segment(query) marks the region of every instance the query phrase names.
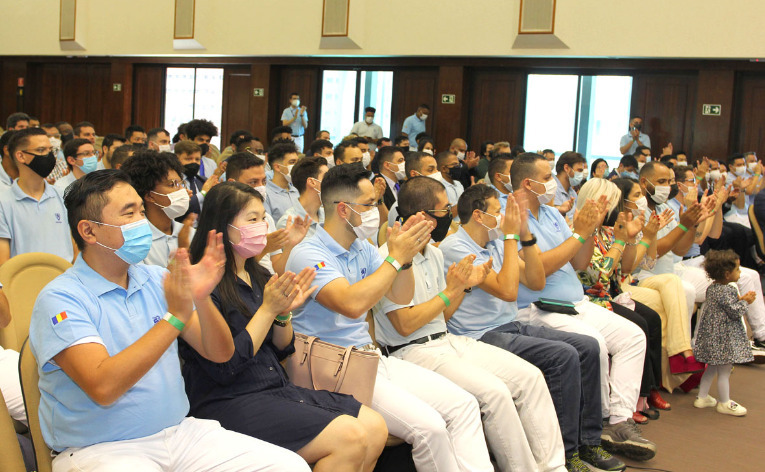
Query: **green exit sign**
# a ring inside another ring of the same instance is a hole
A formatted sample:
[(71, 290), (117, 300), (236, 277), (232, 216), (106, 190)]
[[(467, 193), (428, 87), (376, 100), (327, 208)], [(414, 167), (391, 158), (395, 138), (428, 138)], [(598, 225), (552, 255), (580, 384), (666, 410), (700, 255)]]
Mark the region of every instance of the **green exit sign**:
[(703, 104), (702, 114), (704, 115), (711, 116), (720, 116), (721, 114), (721, 105), (717, 104)]
[(456, 95), (454, 94), (442, 94), (442, 104), (455, 104), (456, 102)]

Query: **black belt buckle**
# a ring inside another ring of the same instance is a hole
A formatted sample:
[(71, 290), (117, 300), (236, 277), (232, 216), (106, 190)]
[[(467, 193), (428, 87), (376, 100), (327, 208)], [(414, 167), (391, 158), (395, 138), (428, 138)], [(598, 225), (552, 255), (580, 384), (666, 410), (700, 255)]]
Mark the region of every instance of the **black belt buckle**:
[(442, 332), (422, 337), (401, 345), (395, 346), (382, 346), (381, 349), (383, 353), (387, 356), (389, 356), (393, 353), (408, 346), (415, 344), (424, 344), (432, 340), (436, 340), (441, 338), (445, 336), (447, 332)]

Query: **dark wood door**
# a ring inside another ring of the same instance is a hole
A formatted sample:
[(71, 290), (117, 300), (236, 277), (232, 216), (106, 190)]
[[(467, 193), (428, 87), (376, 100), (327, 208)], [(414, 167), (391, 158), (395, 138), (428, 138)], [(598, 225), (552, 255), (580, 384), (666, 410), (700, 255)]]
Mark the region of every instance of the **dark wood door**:
[[(415, 113), (420, 104), (427, 104), (430, 108), (430, 115), (426, 122), (426, 131), (430, 136), (435, 136), (435, 124), (436, 96), (438, 80), (438, 69), (403, 69), (394, 71), (392, 97), (391, 140), (400, 135), (405, 118)], [(410, 136), (410, 140), (414, 140), (415, 136)]]
[(469, 80), (471, 84), (470, 105), (468, 119), (468, 134), (469, 148), (479, 151), (481, 142), (488, 140), (493, 142), (502, 141), (509, 141), (513, 146), (522, 142), (525, 106), (526, 74), (518, 71), (494, 70), (474, 70)]
[[(319, 125), (320, 115), (320, 86), (321, 74), (318, 67), (284, 67), (279, 70), (277, 91), (272, 108), (273, 118), (268, 130), (269, 134), (266, 138), (270, 142), (272, 128), (281, 125), (281, 118), (283, 110), (289, 106), (289, 97), (292, 92), (300, 94), (301, 106), (306, 106), (308, 117), (308, 126), (305, 131), (304, 142), (306, 148), (313, 140)], [(333, 137), (335, 139), (339, 142), (339, 138)]]
[[(164, 65), (138, 65), (134, 66), (133, 87), (132, 122), (144, 127), (147, 131), (150, 129), (163, 126), (162, 120), (165, 97), (165, 76), (166, 69)], [(170, 136), (174, 135), (176, 130), (169, 130)]]
[(753, 151), (765, 154), (765, 75), (743, 75), (737, 86), (737, 111), (735, 119), (734, 134), (735, 152), (742, 152)]
[(223, 99), (223, 110), (221, 128), (221, 149), (229, 145), (229, 136), (236, 130), (243, 129), (252, 132), (251, 128), (250, 111), (250, 101), (252, 96), (251, 83), (251, 75), (249, 66), (244, 66), (240, 67), (226, 67), (224, 74)]

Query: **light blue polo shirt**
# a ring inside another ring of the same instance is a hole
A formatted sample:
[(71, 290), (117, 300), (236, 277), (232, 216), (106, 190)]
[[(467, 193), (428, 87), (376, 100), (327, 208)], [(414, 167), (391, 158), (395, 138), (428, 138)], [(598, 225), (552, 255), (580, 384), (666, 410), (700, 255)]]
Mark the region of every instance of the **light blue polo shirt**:
[[(473, 287), (472, 291), (464, 296), (463, 301), (447, 323), (450, 334), (463, 335), (479, 340), (486, 332), (515, 320), (517, 315), (517, 306), (515, 302), (506, 302), (488, 293), (477, 287)], [(480, 247), (460, 225), (457, 232), (445, 238), (439, 246), (444, 258), (444, 271), (448, 271), (449, 266), (453, 263), (458, 262), (468, 255), (477, 255), (473, 265), (484, 264), (492, 257), (492, 269), (497, 272), (501, 270), (504, 257), (504, 242), (500, 240), (488, 241), (486, 248)]]
[(29, 252), (42, 252), (54, 254), (63, 258), (69, 262), (74, 257), (71, 235), (67, 219), (67, 213), (62, 197), (52, 186), (45, 182), (45, 189), (39, 201), (24, 193), (19, 186), (17, 178), (10, 188), (0, 191), (0, 238), (10, 239), (10, 257)]
[[(290, 216), (295, 217), (306, 217), (307, 213), (302, 206), (288, 208), (276, 224), (276, 229), (282, 229), (286, 228), (287, 221)], [(313, 218), (305, 236), (306, 239), (314, 235), (318, 226), (324, 223), (324, 211), (323, 206), (318, 209), (318, 215), (319, 221), (314, 221)]]
[[(562, 300), (572, 302), (582, 301), (584, 295), (583, 288), (571, 263), (567, 262), (556, 272), (547, 276), (545, 288), (541, 291), (532, 291), (520, 283), (517, 305), (521, 309), (528, 307), (532, 302), (537, 300), (541, 297)], [(556, 208), (540, 204), (538, 220), (529, 210), (528, 223), (530, 232), (534, 234), (537, 240), (537, 244), (541, 251), (545, 252), (556, 248), (572, 236), (572, 232), (567, 225), (564, 218)]]
[(266, 193), (267, 197), (265, 201), (265, 209), (277, 222), (281, 218), (288, 208), (303, 208), (299, 202), (299, 192), (290, 182), (289, 189), (283, 189), (271, 181), (273, 180), (267, 180), (266, 185)]
[[(654, 267), (651, 271), (641, 270), (634, 275), (638, 280), (652, 275), (669, 274), (674, 274), (674, 265), (678, 257), (670, 250), (663, 256), (658, 258)], [(656, 214), (659, 215), (667, 209), (673, 210), (675, 212), (674, 216), (665, 227), (659, 230), (657, 234), (657, 241), (669, 234), (678, 224), (679, 220), (679, 212), (676, 211), (666, 202), (655, 207)], [(649, 207), (645, 212), (645, 219), (647, 222), (650, 217), (651, 211)]]
[(498, 195), (498, 199), (501, 206), (501, 213), (504, 215), (506, 208), (507, 201), (508, 197), (508, 194), (503, 193), (491, 183), (486, 183), (486, 185), (490, 188), (494, 189), (497, 193)]
[[(13, 182), (13, 181), (1, 165), (0, 166), (0, 191), (1, 191), (7, 188), (10, 188)], [(1, 163), (2, 159), (0, 156), (0, 161)]]
[[(621, 137), (620, 142), (620, 148), (631, 142), (631, 146), (625, 154), (633, 154), (636, 152), (638, 145), (632, 138), (632, 134), (628, 133)], [(650, 137), (640, 131), (638, 139), (645, 147), (651, 148)]]
[[(557, 184), (557, 188), (554, 199), (554, 205), (559, 206), (561, 205), (571, 198), (577, 199), (577, 193), (571, 185), (567, 192), (556, 175), (552, 175)], [(575, 205), (573, 205), (571, 210), (566, 214), (566, 218), (572, 219), (575, 211)]]
[(318, 267), (313, 284), (318, 288), (304, 304), (293, 312), (292, 323), (295, 331), (316, 336), (325, 341), (343, 346), (363, 346), (372, 342), (364, 314), (356, 319), (349, 318), (326, 308), (316, 301), (316, 297), (326, 284), (336, 279), (345, 278), (351, 286), (377, 270), (385, 262), (375, 247), (367, 241), (355, 240), (348, 251), (326, 232), (320, 225), (313, 237), (305, 239), (292, 250), (286, 265), (286, 270), (298, 273), (306, 267)]
[(417, 151), (417, 144), (416, 139), (417, 135), (426, 131), (426, 121), (417, 117), (415, 113), (405, 119), (402, 128), (402, 132), (407, 134), (410, 144), (410, 151)]
[[(669, 200), (667, 204), (674, 213), (674, 218), (677, 224), (679, 223), (679, 219), (681, 203), (676, 199)], [(694, 242), (693, 244), (684, 257), (694, 257), (701, 255), (700, 246)], [(683, 257), (677, 256), (674, 257), (675, 263), (680, 261), (684, 258)], [(680, 196), (680, 194), (677, 195)]]
[[(308, 114), (306, 111), (303, 115), (302, 119), (299, 117), (290, 125), (289, 125), (292, 130), (292, 136), (303, 136), (305, 132), (305, 129), (301, 120), (305, 120), (306, 126), (308, 122)], [(283, 110), (281, 120), (286, 121), (290, 120), (294, 117), (300, 113), (300, 107), (294, 107), (289, 106)]]
[[(181, 374), (176, 341), (169, 347), (155, 365), (132, 387), (115, 402), (107, 407), (95, 402), (66, 374), (52, 360), (58, 353), (76, 344), (94, 343), (103, 344), (112, 357), (134, 343), (158, 322), (167, 310), (163, 287), (163, 277), (167, 270), (158, 266), (134, 265), (128, 268), (129, 285), (127, 290), (107, 280), (90, 268), (80, 255), (71, 268), (48, 284), (41, 292), (34, 307), (30, 327), (30, 345), (39, 367), (41, 399), (39, 410), (43, 437), (52, 450), (61, 451), (69, 447), (83, 447), (98, 443), (145, 437), (180, 423), (190, 410)], [(60, 313), (65, 319), (54, 321)]]

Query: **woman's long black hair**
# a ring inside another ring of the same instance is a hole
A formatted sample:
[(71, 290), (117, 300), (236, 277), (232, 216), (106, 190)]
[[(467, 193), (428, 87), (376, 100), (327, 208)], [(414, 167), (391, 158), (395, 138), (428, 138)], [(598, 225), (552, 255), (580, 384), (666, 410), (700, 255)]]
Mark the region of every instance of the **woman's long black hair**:
[[(207, 243), (208, 234), (212, 230), (223, 234), (223, 241), (226, 259), (224, 275), (218, 285), (221, 302), (221, 312), (225, 318), (229, 308), (233, 307), (248, 319), (253, 315), (239, 295), (234, 254), (232, 246), (228, 236), (228, 228), (238, 213), (253, 199), (257, 199), (263, 202), (263, 198), (260, 193), (247, 185), (237, 182), (224, 182), (215, 186), (206, 194), (196, 233), (190, 245), (190, 257), (192, 265), (202, 259)], [(261, 291), (271, 276), (268, 270), (264, 268), (253, 257), (247, 259), (244, 266), (250, 277), (253, 286), (257, 285)]]

